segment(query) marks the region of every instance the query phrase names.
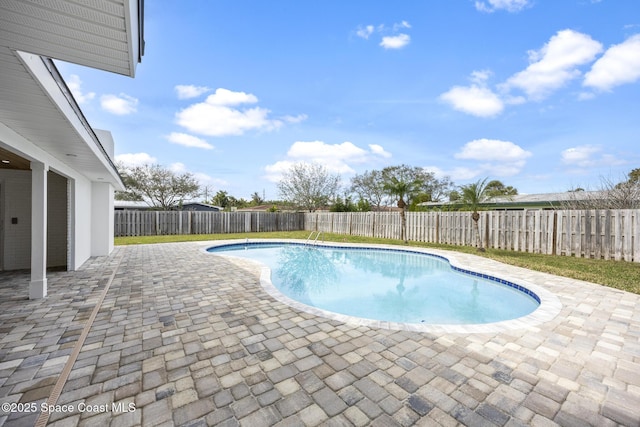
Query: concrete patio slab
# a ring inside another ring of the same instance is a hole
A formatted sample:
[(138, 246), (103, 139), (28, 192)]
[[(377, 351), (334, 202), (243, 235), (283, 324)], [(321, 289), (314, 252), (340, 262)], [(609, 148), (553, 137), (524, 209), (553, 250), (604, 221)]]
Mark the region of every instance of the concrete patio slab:
[(1, 273), (0, 283), (0, 425), (94, 426), (99, 425), (136, 426), (210, 425), (223, 426), (410, 425), (549, 426), (640, 426), (640, 296), (588, 283), (517, 268), (465, 254), (439, 253), (455, 257), (456, 263), (486, 270), (512, 281), (526, 281), (558, 297), (558, 313), (545, 321), (505, 329), (468, 332), (393, 330), (332, 319), (303, 311), (274, 299), (260, 284), (261, 268), (251, 262), (203, 253), (207, 242), (117, 247), (111, 256), (91, 259), (79, 271), (49, 273), (49, 296), (42, 300), (28, 300), (28, 273)]

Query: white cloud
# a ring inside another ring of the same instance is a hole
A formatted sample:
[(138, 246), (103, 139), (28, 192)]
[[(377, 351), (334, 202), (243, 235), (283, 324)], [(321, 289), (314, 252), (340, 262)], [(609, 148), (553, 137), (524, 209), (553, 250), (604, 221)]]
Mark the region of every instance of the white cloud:
[(455, 86), (445, 93), (440, 95), (440, 99), (450, 104), (452, 108), (462, 112), (480, 117), (492, 117), (498, 115), (503, 111), (504, 107), (503, 101), (487, 87), (475, 85), (468, 86), (470, 87)]
[(389, 158), (392, 157), (392, 154), (388, 152), (381, 146), (377, 144), (370, 144), (368, 145), (372, 153), (380, 156), (385, 158)]
[(508, 141), (483, 138), (467, 142), (459, 152), (455, 154), (455, 158), (488, 161), (521, 161), (533, 155), (512, 142)]
[[(197, 181), (198, 180), (201, 186), (212, 186), (219, 189), (224, 188), (229, 186), (229, 182), (223, 179), (215, 178), (208, 175), (204, 173), (197, 172), (193, 174)], [(213, 196), (213, 194), (209, 194), (209, 196)]]
[(518, 12), (526, 7), (530, 4), (529, 0), (488, 0), (486, 1), (476, 1), (475, 4), (476, 9), (482, 12), (492, 13), (496, 10), (505, 10), (509, 12)]
[(306, 120), (309, 117), (305, 114), (300, 114), (296, 116), (289, 116), (291, 115), (284, 116), (281, 118), (284, 122), (291, 123), (299, 123)]
[(546, 97), (551, 93), (582, 74), (577, 67), (594, 60), (597, 54), (602, 51), (602, 45), (587, 35), (571, 30), (563, 30), (554, 35), (539, 51), (529, 51), (530, 65), (524, 70), (510, 77), (501, 87), (507, 91), (513, 88), (518, 88), (527, 94), (531, 100), (540, 100)]
[(456, 167), (448, 171), (444, 170), (439, 167), (435, 166), (427, 166), (422, 169), (428, 172), (432, 172), (436, 178), (441, 179), (447, 177), (451, 178), (454, 181), (463, 181), (472, 179), (481, 175), (484, 172), (478, 168)]
[(400, 49), (404, 47), (410, 43), (410, 36), (406, 34), (402, 33), (394, 36), (384, 36), (380, 44), (383, 48), (388, 49)]
[(213, 149), (214, 147), (203, 139), (184, 133), (173, 132), (166, 137), (169, 142), (187, 147), (201, 148), (206, 149)]
[(187, 99), (197, 97), (211, 90), (210, 88), (204, 86), (186, 85), (175, 85), (175, 90), (179, 99)]
[(376, 26), (372, 25), (360, 26), (356, 29), (356, 35), (361, 38), (367, 40), (375, 33), (382, 35), (380, 46), (386, 49), (401, 49), (410, 43), (411, 39), (409, 35), (405, 33), (398, 33), (402, 30), (410, 29), (411, 25), (405, 19), (399, 23), (394, 23), (391, 29), (383, 24)]
[(227, 89), (221, 88), (217, 88), (214, 94), (208, 96), (206, 102), (211, 105), (230, 106), (234, 106), (244, 104), (254, 104), (258, 102), (258, 98), (252, 94), (248, 94), (244, 92), (235, 92)]
[(297, 141), (292, 144), (287, 153), (287, 159), (279, 161), (271, 165), (265, 167), (266, 179), (274, 182), (278, 182), (283, 172), (288, 170), (293, 164), (301, 162), (321, 164), (333, 173), (346, 174), (356, 173), (352, 166), (359, 164), (363, 164), (374, 161), (380, 158), (388, 158), (392, 156), (382, 146), (375, 144), (369, 144), (369, 150), (361, 148), (350, 142), (346, 141), (340, 144), (328, 144), (322, 141)]
[[(188, 173), (192, 175), (199, 183), (202, 187), (207, 186), (213, 186), (219, 188), (228, 186), (230, 184), (226, 181), (221, 179), (214, 178), (204, 173), (198, 172), (193, 172), (189, 171), (184, 163), (176, 162), (169, 165), (168, 168), (171, 171), (176, 174), (183, 174)], [(214, 194), (208, 194), (211, 196)]]
[(599, 166), (615, 166), (625, 164), (625, 161), (610, 154), (601, 154), (602, 150), (602, 147), (594, 145), (584, 145), (580, 146), (572, 147), (561, 152), (561, 159), (564, 164), (581, 168), (589, 168)]
[(234, 92), (220, 87), (214, 94), (208, 96), (204, 102), (194, 104), (176, 113), (176, 122), (191, 132), (209, 136), (241, 135), (250, 130), (259, 130), (270, 131), (282, 127), (283, 121), (269, 118), (269, 110), (259, 107), (245, 109), (233, 108), (242, 104), (254, 104), (258, 102), (258, 98), (254, 95), (243, 92)]
[(96, 94), (93, 92), (83, 93), (81, 89), (82, 83), (80, 77), (77, 75), (73, 74), (65, 81), (76, 101), (80, 104), (84, 104), (93, 99), (94, 99)]
[(177, 174), (185, 173), (186, 171), (186, 167), (184, 163), (178, 162), (176, 162), (169, 165), (169, 170)]
[(364, 27), (359, 27), (356, 31), (356, 35), (364, 39), (368, 39), (373, 33), (375, 29), (373, 25), (368, 25)]
[[(511, 176), (519, 173), (526, 163), (526, 159), (532, 155), (532, 153), (509, 141), (498, 140), (482, 138), (466, 143), (459, 152), (454, 155), (455, 158), (469, 160), (473, 160), (481, 162), (477, 166), (477, 171), (487, 173), (494, 176)], [(460, 175), (462, 171), (458, 171), (456, 175)]]
[(407, 29), (411, 28), (411, 25), (406, 21), (404, 20), (399, 23), (395, 23), (393, 26), (393, 31), (397, 31), (400, 29), (407, 28)]
[(440, 96), (440, 99), (450, 104), (454, 109), (480, 117), (492, 117), (501, 113), (504, 108), (504, 103), (499, 97), (487, 87), (486, 82), (492, 73), (488, 70), (473, 71), (470, 78), (472, 82), (471, 86), (455, 86), (445, 93)]
[(611, 47), (594, 64), (591, 70), (585, 74), (583, 85), (589, 87), (602, 91), (607, 91), (616, 86), (633, 82), (640, 79), (640, 34), (636, 34), (626, 40), (622, 43)]
[(120, 115), (126, 115), (134, 113), (137, 111), (138, 100), (128, 95), (122, 93), (117, 96), (110, 94), (101, 96), (101, 106), (104, 110), (113, 114)]
[(116, 162), (122, 163), (126, 166), (130, 167), (141, 166), (147, 164), (153, 164), (157, 163), (157, 158), (152, 156), (147, 153), (142, 152), (140, 153), (129, 153), (117, 155), (115, 157)]
[(585, 167), (588, 166), (592, 166), (594, 163), (592, 159), (593, 155), (601, 150), (600, 148), (595, 146), (589, 145), (583, 145), (585, 146), (573, 147), (562, 151), (561, 155), (563, 163), (568, 164), (576, 165)]
[(361, 163), (365, 162), (369, 153), (365, 150), (356, 146), (352, 143), (347, 141), (340, 144), (327, 144), (322, 141), (313, 141), (309, 142), (297, 141), (292, 145), (287, 153), (289, 158), (299, 161), (304, 161), (320, 163), (326, 167), (331, 171), (341, 173), (353, 173), (354, 171), (347, 163)]
[(295, 162), (284, 160), (270, 165), (265, 166), (265, 173), (264, 178), (271, 182), (279, 182), (285, 172), (289, 171)]

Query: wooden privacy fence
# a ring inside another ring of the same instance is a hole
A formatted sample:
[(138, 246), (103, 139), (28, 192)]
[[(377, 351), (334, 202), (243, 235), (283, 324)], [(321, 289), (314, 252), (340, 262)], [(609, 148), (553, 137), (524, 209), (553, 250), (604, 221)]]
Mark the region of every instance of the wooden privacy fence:
[(173, 211), (125, 211), (115, 211), (114, 222), (114, 233), (115, 237), (128, 236), (170, 235), (189, 234), (213, 234), (304, 230), (304, 214), (300, 213), (242, 212)]
[[(524, 210), (520, 211), (482, 211), (479, 223), (480, 238), (484, 247), (544, 254), (554, 254), (579, 257), (611, 259), (640, 262), (640, 210)], [(406, 236), (408, 240), (444, 244), (477, 246), (476, 232), (470, 212), (406, 212)], [(305, 213), (305, 229), (360, 236), (397, 239), (401, 238), (401, 218), (399, 212), (365, 212), (361, 213)]]

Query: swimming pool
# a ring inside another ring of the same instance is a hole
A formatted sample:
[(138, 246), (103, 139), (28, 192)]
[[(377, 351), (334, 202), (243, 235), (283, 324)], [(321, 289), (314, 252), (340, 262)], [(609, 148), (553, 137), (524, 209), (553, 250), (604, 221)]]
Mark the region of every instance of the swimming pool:
[(424, 330), (424, 325), (442, 325), (450, 329), (460, 325), (480, 325), (502, 323), (511, 319), (524, 319), (533, 316), (541, 302), (539, 295), (528, 287), (452, 265), (447, 258), (417, 250), (327, 245), (306, 245), (294, 242), (246, 242), (220, 245), (206, 249), (211, 253), (245, 258), (260, 262), (268, 267), (263, 285), (270, 293), (282, 301), (308, 312), (362, 324), (395, 326), (402, 324), (413, 330)]

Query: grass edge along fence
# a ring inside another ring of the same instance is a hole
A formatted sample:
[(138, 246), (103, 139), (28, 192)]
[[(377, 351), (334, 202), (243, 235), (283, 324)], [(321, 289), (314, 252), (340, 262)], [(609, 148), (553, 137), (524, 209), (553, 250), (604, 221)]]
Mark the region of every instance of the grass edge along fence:
[[(510, 211), (480, 211), (479, 229), (483, 247), (533, 253), (640, 262), (640, 210), (516, 210)], [(401, 220), (399, 212), (361, 212), (337, 213), (315, 212), (305, 214), (304, 224), (306, 230), (367, 237), (399, 239), (401, 235)], [(420, 242), (472, 246), (477, 246), (476, 233), (470, 212), (406, 212), (406, 231), (408, 240)]]
[(137, 236), (170, 235), (208, 234), (222, 234), (256, 232), (292, 231), (304, 230), (304, 214), (292, 212), (218, 212), (196, 211), (144, 211), (125, 210), (114, 212), (114, 237)]

